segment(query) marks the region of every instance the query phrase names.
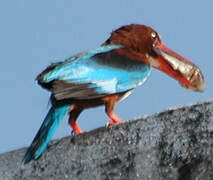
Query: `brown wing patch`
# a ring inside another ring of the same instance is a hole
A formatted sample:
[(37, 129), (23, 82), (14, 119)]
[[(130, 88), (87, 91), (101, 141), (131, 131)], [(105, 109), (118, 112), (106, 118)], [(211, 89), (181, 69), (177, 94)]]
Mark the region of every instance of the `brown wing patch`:
[(68, 83), (64, 81), (60, 80), (55, 80), (57, 81), (52, 82), (52, 87), (51, 91), (52, 91), (54, 97), (58, 100), (68, 99), (72, 98), (77, 99), (92, 99), (105, 96), (107, 94), (98, 94), (95, 90), (95, 88), (89, 87), (92, 84), (90, 83), (79, 84), (75, 83)]

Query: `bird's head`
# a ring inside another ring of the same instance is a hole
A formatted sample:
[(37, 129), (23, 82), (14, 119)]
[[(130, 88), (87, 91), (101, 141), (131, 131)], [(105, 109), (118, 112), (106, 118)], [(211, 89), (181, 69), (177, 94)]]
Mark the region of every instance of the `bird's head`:
[(166, 45), (161, 42), (161, 39), (158, 33), (150, 27), (143, 25), (132, 24), (130, 25), (123, 26), (116, 30), (112, 32), (110, 38), (103, 45), (107, 45), (111, 44), (123, 46), (115, 51), (120, 54), (125, 55), (135, 60), (144, 62), (150, 66), (155, 68), (161, 71), (178, 80), (181, 85), (186, 88), (191, 90), (198, 91), (203, 91), (205, 87), (205, 83), (204, 78), (200, 69), (194, 64), (189, 60), (188, 60), (167, 47)]

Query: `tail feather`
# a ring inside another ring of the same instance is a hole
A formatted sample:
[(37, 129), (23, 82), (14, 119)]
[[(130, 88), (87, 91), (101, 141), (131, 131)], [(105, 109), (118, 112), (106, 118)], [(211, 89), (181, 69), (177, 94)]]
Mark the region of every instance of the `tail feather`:
[(25, 164), (29, 162), (33, 159), (36, 159), (40, 157), (45, 151), (48, 145), (48, 144), (52, 137), (56, 129), (59, 125), (66, 113), (70, 107), (70, 105), (66, 105), (64, 106), (56, 107), (52, 106), (44, 120), (38, 132), (33, 140), (24, 157), (22, 161)]

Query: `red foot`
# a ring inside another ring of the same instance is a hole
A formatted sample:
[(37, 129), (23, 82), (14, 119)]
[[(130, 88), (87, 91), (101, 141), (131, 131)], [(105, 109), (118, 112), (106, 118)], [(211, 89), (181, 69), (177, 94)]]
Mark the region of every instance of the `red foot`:
[(76, 122), (74, 121), (70, 121), (70, 124), (73, 130), (74, 134), (78, 134), (83, 133), (83, 132)]
[(108, 121), (107, 124), (108, 125), (119, 124), (124, 122), (121, 120), (117, 121), (119, 120), (116, 121), (112, 119)]
[(108, 114), (111, 119), (107, 122), (107, 127), (109, 125), (118, 124), (123, 122), (117, 115), (112, 112), (113, 113), (110, 113)]

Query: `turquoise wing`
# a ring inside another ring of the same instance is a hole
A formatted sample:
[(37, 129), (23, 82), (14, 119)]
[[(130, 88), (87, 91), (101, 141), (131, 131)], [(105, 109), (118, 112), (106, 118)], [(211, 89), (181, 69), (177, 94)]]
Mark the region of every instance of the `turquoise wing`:
[(107, 46), (103, 46), (72, 57), (62, 62), (57, 63), (50, 66), (43, 72), (37, 78), (39, 83), (44, 87), (51, 90), (56, 99), (60, 100), (65, 99), (71, 98), (80, 99), (92, 99), (104, 96), (111, 94), (124, 92), (133, 89), (138, 86), (142, 84), (146, 79), (150, 73), (150, 67), (144, 63), (133, 60), (125, 56), (117, 54), (114, 50), (122, 47), (118, 45), (109, 45)]

